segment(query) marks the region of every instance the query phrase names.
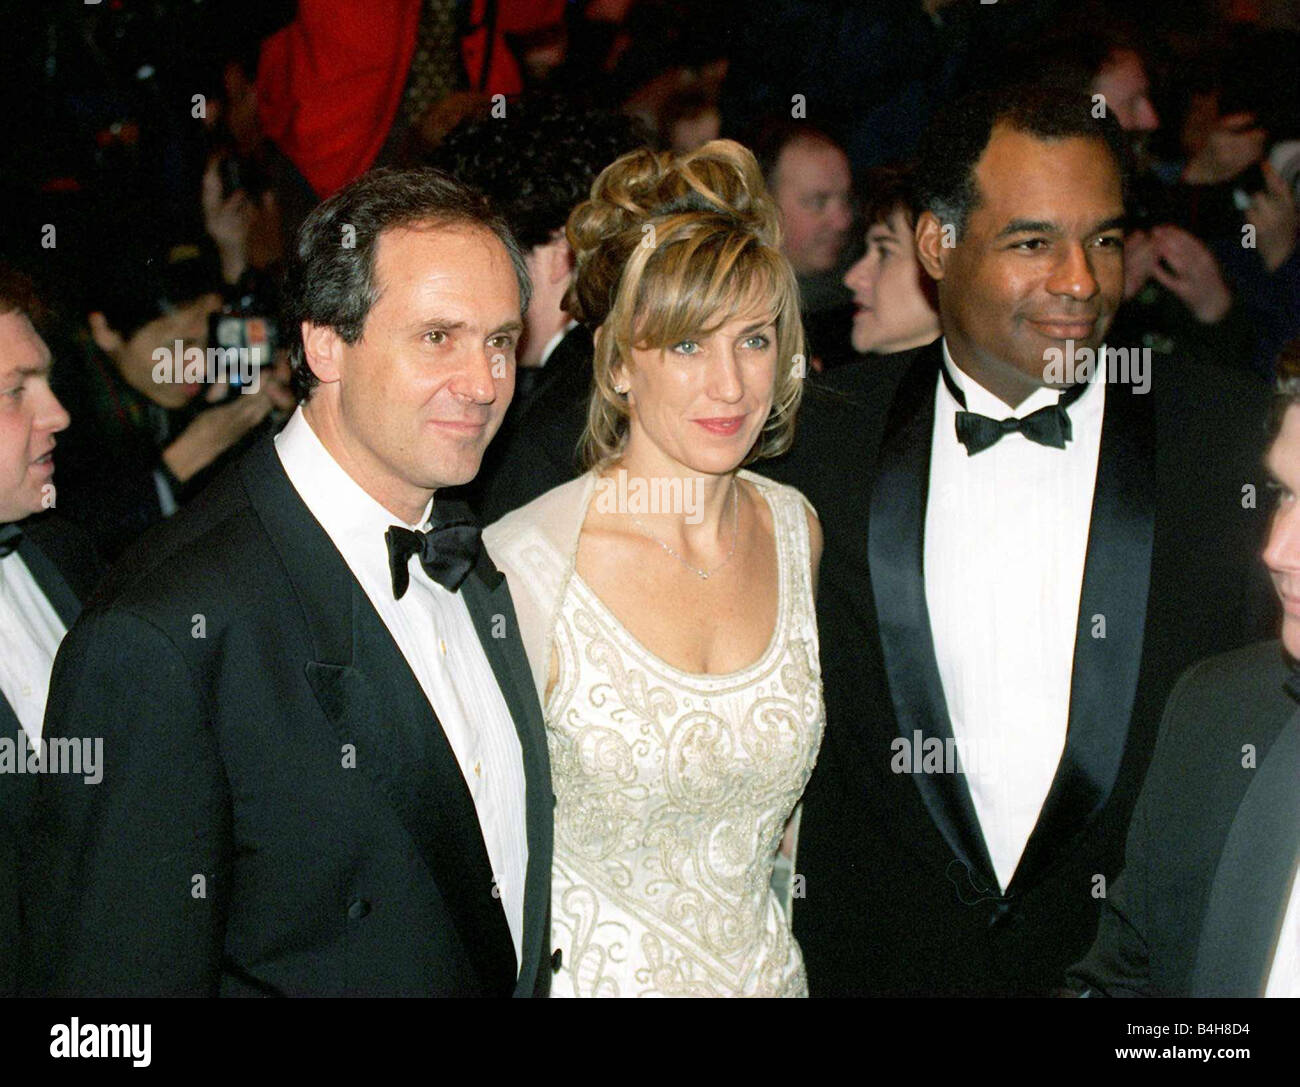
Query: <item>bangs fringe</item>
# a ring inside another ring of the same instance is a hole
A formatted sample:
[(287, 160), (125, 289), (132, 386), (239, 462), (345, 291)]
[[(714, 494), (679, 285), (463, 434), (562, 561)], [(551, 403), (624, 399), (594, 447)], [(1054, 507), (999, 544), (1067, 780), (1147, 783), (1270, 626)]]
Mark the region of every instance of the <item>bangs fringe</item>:
[(638, 327), (631, 331), (633, 347), (661, 349), (691, 337), (711, 334), (725, 322), (750, 309), (769, 308), (774, 324), (798, 300), (790, 294), (795, 285), (782, 282), (777, 255), (748, 234), (730, 233), (724, 236), (713, 233), (696, 236), (665, 248), (647, 264), (639, 281), (635, 311), (644, 315)]

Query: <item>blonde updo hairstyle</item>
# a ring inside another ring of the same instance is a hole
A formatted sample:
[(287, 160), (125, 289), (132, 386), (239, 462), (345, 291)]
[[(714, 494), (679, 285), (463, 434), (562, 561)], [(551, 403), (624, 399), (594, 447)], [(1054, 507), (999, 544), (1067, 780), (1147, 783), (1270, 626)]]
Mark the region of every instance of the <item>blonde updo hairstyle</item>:
[(586, 468), (600, 470), (621, 457), (628, 437), (629, 417), (627, 398), (614, 390), (614, 374), (620, 363), (631, 367), (631, 349), (665, 349), (683, 340), (710, 334), (755, 300), (771, 306), (776, 328), (777, 369), (772, 409), (760, 435), (742, 463), (778, 455), (790, 447), (803, 386), (805, 347), (796, 276), (780, 248), (780, 219), (753, 154), (733, 140), (714, 140), (683, 156), (641, 149), (618, 158), (597, 177), (588, 199), (571, 213), (566, 232), (576, 260), (575, 276), (563, 304), (574, 318), (596, 331), (592, 390), (581, 450)]

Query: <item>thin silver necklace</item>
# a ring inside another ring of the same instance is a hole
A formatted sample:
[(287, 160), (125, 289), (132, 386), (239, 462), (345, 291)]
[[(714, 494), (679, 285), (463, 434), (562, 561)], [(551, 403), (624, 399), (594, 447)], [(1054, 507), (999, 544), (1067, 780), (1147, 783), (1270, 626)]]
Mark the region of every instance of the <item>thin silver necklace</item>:
[(703, 580), (707, 580), (726, 566), (731, 560), (735, 552), (738, 535), (738, 492), (737, 477), (733, 476), (732, 499), (733, 515), (732, 519), (733, 537), (729, 551), (725, 559), (711, 571), (695, 567), (669, 545), (655, 535), (639, 518), (632, 516), (632, 521), (644, 534)]

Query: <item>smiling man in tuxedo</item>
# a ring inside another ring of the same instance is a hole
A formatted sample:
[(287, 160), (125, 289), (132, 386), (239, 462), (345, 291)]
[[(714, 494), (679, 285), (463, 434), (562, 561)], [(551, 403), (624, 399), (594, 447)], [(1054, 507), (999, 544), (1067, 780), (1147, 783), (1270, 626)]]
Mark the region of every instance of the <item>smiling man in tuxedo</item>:
[(937, 285), (943, 337), (934, 344), (827, 376), (846, 398), (809, 397), (794, 451), (770, 472), (803, 488), (827, 526), (818, 614), (829, 725), (816, 771), (805, 795), (797, 857), (805, 894), (792, 911), (813, 993), (1010, 994), (1051, 991), (1091, 940), (1106, 883), (1118, 870), (1125, 826), (1152, 749), (1160, 709), (1178, 673), (1201, 655), (1243, 644), (1267, 630), (1269, 600), (1251, 562), (1262, 528), (1242, 488), (1256, 481), (1264, 389), (1194, 365), (1156, 373), (1132, 366), (1127, 384), (1059, 360), (1098, 358), (1123, 288), (1124, 150), (1114, 121), (1093, 119), (1088, 99), (1029, 91), (972, 97), (943, 112), (923, 142), (918, 170), (917, 257)]
[(39, 904), (49, 969), (37, 991), (74, 994), (539, 995), (549, 984), (548, 910), (552, 798), (542, 721), (505, 581), (493, 566), (466, 511), (434, 495), (472, 478), (513, 394), (514, 354), (530, 289), (519, 249), (479, 195), (437, 171), (378, 172), (364, 176), (314, 210), (301, 229), (286, 288), (297, 411), (277, 437), (253, 448), (192, 506), (140, 542), (70, 633), (55, 666), (46, 725), (48, 734), (103, 737), (104, 780), (45, 782), (37, 812), (44, 855), (52, 859)]

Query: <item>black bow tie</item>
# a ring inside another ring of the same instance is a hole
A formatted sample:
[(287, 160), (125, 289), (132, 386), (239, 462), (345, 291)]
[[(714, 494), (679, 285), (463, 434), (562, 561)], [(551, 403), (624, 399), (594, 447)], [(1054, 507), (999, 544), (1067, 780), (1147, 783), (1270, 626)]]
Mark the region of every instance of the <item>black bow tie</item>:
[(0, 558), (4, 558), (16, 550), (20, 543), (23, 535), (21, 528), (16, 524), (8, 524), (0, 525)]
[(399, 526), (391, 526), (386, 533), (394, 596), (400, 600), (409, 586), (409, 557), (416, 555), (430, 578), (455, 593), (477, 563), (481, 548), (481, 528), (466, 507), (447, 502), (445, 509), (435, 510), (432, 528), (426, 531), (415, 531)]
[[(965, 410), (957, 411), (955, 418), (956, 437), (967, 449), (968, 456), (978, 453), (997, 443), (1006, 434), (1018, 431), (1029, 440), (1041, 445), (1061, 449), (1072, 439), (1072, 425), (1067, 410), (1087, 388), (1087, 382), (1079, 382), (1064, 392), (1057, 403), (1037, 410), (1021, 418), (1011, 417), (999, 420)], [(956, 383), (945, 364), (941, 368), (943, 379), (954, 399), (965, 409), (966, 401), (964, 393)]]

